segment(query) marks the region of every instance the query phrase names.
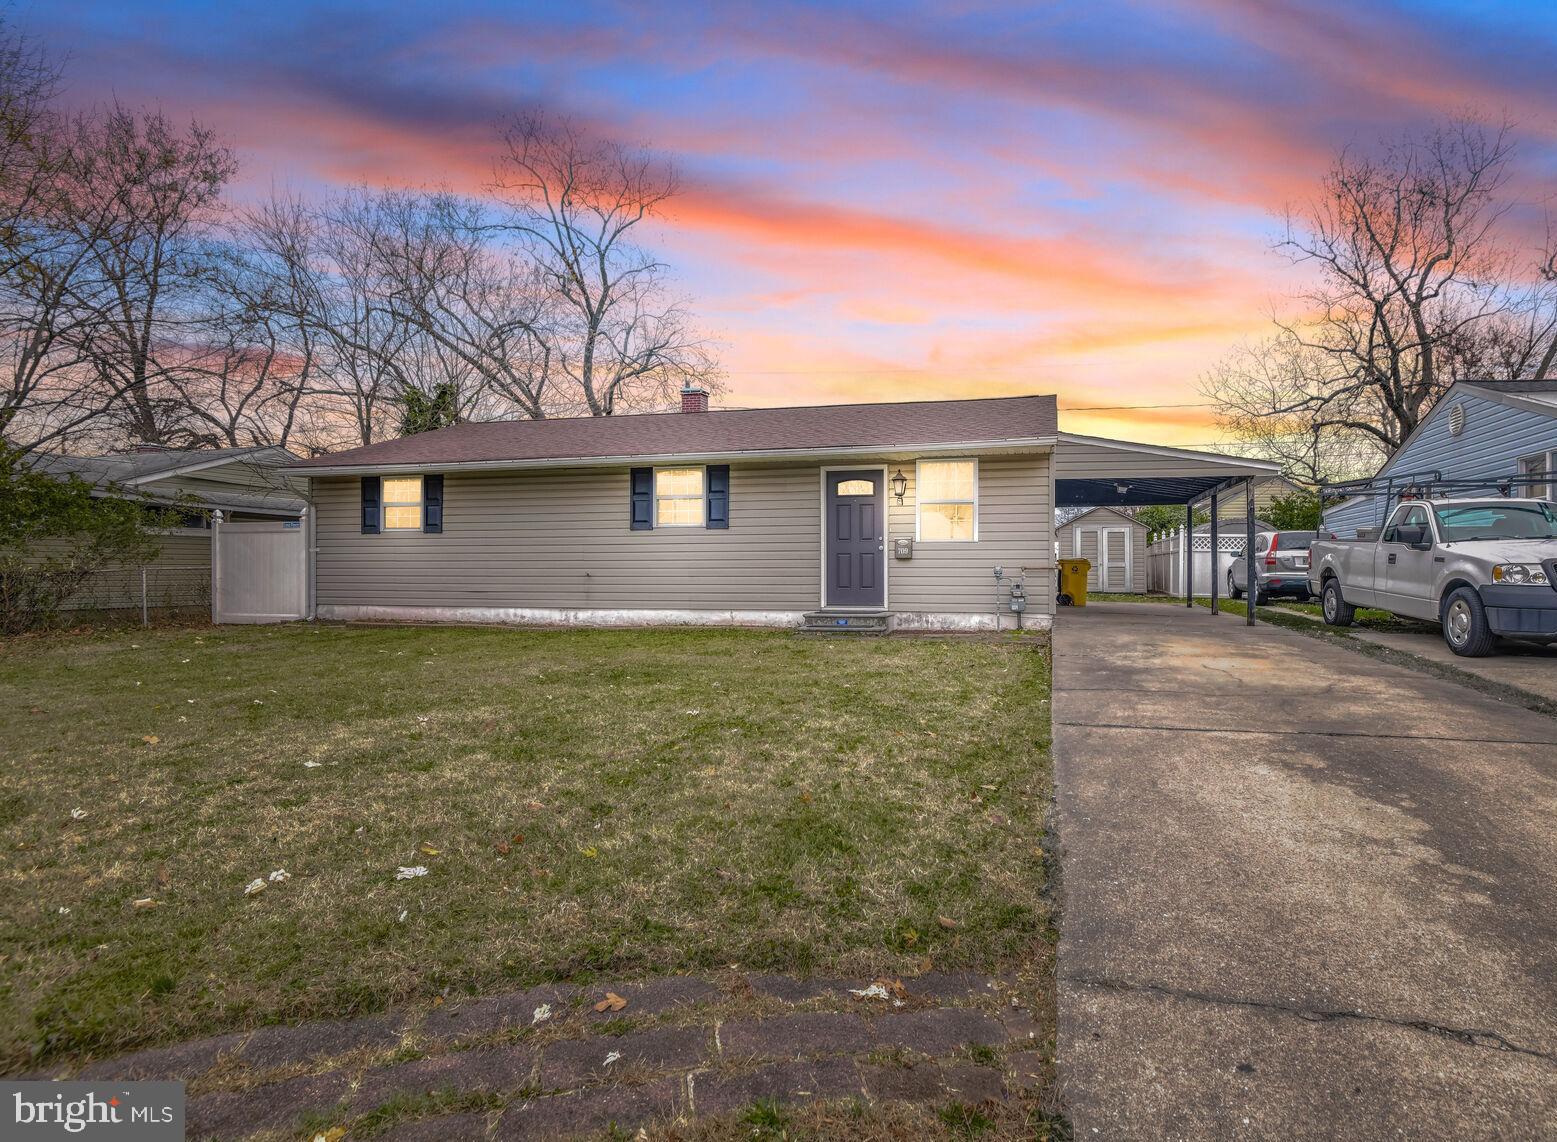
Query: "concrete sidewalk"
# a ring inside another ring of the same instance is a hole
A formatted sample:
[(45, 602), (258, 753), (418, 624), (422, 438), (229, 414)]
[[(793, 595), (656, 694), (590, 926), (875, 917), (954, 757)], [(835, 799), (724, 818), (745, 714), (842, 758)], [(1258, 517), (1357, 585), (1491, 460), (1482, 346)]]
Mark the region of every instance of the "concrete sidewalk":
[(1251, 629), (1196, 609), (1110, 603), (1061, 613), (1054, 634), (1054, 732), (1065, 907), (1058, 961), (1061, 1083), (1079, 1138), (1537, 1137), (1557, 1135), (1557, 719), (1500, 704), (1453, 683), (1360, 657), (1347, 649), (1263, 624)]

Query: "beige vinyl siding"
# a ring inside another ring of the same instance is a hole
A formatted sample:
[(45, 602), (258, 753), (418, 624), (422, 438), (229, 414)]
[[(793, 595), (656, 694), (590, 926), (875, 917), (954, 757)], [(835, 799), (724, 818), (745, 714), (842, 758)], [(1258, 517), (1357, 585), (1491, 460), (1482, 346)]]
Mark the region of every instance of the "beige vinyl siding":
[[(160, 551), (156, 559), (146, 565), (146, 604), (152, 609), (208, 606), (210, 601), (211, 561), (210, 532), (180, 532), (159, 536)], [(65, 610), (96, 610), (139, 609), (141, 605), (142, 568), (114, 566), (89, 577), (81, 593), (66, 604)], [(65, 550), (65, 540), (42, 543), (37, 549), (39, 555), (53, 554)]]
[(1098, 555), (1098, 529), (1128, 527), (1129, 531), (1131, 583), (1127, 589), (1138, 594), (1148, 591), (1147, 529), (1125, 514), (1104, 507), (1089, 512), (1055, 530), (1059, 556), (1063, 558), (1076, 557), (1077, 532), (1081, 535), (1079, 556), (1093, 563), (1088, 578), (1088, 590), (1094, 592), (1106, 590), (1100, 579), (1100, 561)]
[(555, 470), (445, 475), (443, 534), (360, 534), (360, 480), (351, 477), (316, 480), (318, 552), (317, 599), (321, 605), (799, 611), (816, 607), (820, 544), (817, 469), (809, 465), (731, 466), (730, 529), (672, 527), (636, 532), (629, 528), (629, 468)]
[[(821, 601), (821, 464), (732, 464), (729, 530), (672, 526), (637, 532), (629, 528), (629, 468), (444, 474), (444, 533), (360, 533), (360, 480), (355, 477), (317, 477), (317, 602), (323, 606), (517, 608), (796, 612), (817, 609)], [(914, 461), (865, 458), (827, 466), (903, 470), (911, 485), (902, 507), (888, 493), (887, 602), (892, 611), (969, 614), (993, 610), (995, 564), (1013, 574), (1026, 565), (1032, 613), (1053, 612), (1052, 508), (1047, 454), (980, 458), (978, 542), (916, 543), (911, 561), (892, 559), (891, 538), (915, 536)]]
[(889, 496), (888, 579), (890, 610), (936, 613), (972, 613), (992, 611), (996, 601), (992, 569), (999, 564), (1012, 576), (1026, 568), (1029, 605), (1032, 613), (1052, 614), (1054, 597), (1053, 514), (1048, 454), (1029, 454), (978, 458), (978, 540), (962, 542), (915, 542), (911, 561), (892, 558), (891, 538), (915, 536), (915, 463), (888, 462), (888, 476), (901, 469), (909, 483), (903, 506)]

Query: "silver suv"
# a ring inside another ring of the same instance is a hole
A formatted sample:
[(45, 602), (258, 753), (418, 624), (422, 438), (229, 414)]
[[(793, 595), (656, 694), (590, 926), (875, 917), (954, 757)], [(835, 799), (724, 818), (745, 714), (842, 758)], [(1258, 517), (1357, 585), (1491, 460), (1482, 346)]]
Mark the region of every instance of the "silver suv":
[[(1271, 596), (1293, 596), (1303, 599), (1310, 598), (1309, 578), (1309, 548), (1317, 533), (1310, 531), (1256, 532), (1255, 541), (1255, 603), (1263, 606)], [(1227, 594), (1234, 599), (1242, 598), (1248, 588), (1247, 552), (1241, 550), (1227, 571)]]

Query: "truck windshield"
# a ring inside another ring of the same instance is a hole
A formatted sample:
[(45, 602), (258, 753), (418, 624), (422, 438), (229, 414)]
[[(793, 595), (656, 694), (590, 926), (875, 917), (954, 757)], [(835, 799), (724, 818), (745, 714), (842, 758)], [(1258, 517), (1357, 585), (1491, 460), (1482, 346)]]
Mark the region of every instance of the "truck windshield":
[(1444, 506), (1434, 509), (1446, 542), (1505, 539), (1557, 539), (1557, 508), (1546, 502), (1494, 502)]

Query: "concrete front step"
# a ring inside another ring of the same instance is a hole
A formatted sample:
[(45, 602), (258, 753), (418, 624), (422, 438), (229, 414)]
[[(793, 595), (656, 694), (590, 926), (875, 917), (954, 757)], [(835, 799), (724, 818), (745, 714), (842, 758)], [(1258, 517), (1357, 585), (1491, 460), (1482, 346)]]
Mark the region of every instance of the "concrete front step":
[(889, 633), (893, 626), (893, 614), (888, 611), (840, 611), (825, 609), (804, 614), (802, 631), (809, 633), (835, 633), (880, 635)]

